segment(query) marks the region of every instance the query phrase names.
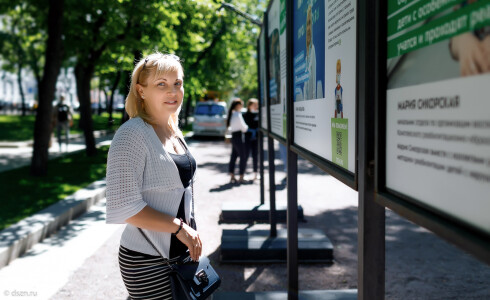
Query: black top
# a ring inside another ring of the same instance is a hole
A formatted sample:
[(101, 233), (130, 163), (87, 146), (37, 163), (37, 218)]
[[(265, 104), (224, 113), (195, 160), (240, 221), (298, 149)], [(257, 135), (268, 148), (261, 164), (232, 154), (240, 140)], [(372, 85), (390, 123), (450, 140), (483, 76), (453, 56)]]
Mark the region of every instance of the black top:
[[(258, 112), (254, 112), (248, 111), (244, 113), (243, 116), (245, 122), (251, 130), (255, 130), (259, 128), (259, 116)], [(252, 134), (251, 132), (246, 132), (245, 135), (249, 137), (253, 135)]]
[[(184, 148), (187, 154), (175, 154), (169, 153), (177, 167), (182, 183), (185, 188), (189, 187), (196, 168), (196, 162), (186, 146), (179, 138), (179, 141)], [(188, 248), (174, 235), (171, 236), (170, 259), (181, 255), (186, 252)], [(183, 195), (180, 203), (178, 211), (176, 217), (181, 218), (185, 221), (185, 204), (184, 195)], [(192, 169), (193, 173), (191, 175), (191, 169), (189, 161), (189, 157), (192, 163)]]

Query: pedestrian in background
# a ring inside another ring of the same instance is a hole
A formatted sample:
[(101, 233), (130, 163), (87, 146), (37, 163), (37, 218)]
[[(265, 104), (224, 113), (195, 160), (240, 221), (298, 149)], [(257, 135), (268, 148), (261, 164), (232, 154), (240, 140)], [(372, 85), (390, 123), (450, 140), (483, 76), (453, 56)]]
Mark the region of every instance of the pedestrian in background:
[(248, 127), (248, 130), (245, 134), (245, 160), (247, 163), (250, 153), (252, 156), (253, 169), (254, 175), (252, 180), (257, 180), (258, 164), (258, 126), (259, 128), (258, 100), (254, 98), (250, 98), (247, 103), (247, 111), (243, 115), (244, 120)]
[(228, 129), (232, 134), (231, 142), (232, 144), (232, 150), (229, 164), (229, 168), (230, 182), (232, 183), (236, 182), (236, 179), (234, 173), (236, 161), (238, 157), (240, 158), (239, 167), (239, 183), (244, 183), (244, 176), (246, 165), (245, 146), (243, 140), (243, 133), (247, 132), (248, 128), (243, 118), (241, 111), (243, 107), (243, 103), (241, 99), (237, 98), (238, 99), (233, 100), (228, 113), (227, 124)]
[(178, 126), (178, 117), (184, 97), (184, 77), (183, 68), (178, 57), (170, 54), (154, 53), (143, 59), (135, 66), (132, 74), (130, 90), (126, 100), (126, 110), (130, 119), (119, 128), (112, 141), (107, 159), (107, 213), (106, 222), (127, 224), (120, 240), (119, 257), (119, 264), (122, 277), (131, 299), (172, 299), (172, 291), (169, 275), (171, 269), (168, 265), (177, 262), (179, 257), (189, 251), (190, 259), (197, 261), (202, 253), (202, 244), (199, 234), (196, 230), (192, 188), (196, 163), (185, 142), (181, 131)]
[(60, 153), (62, 150), (62, 131), (64, 132), (66, 148), (66, 151), (68, 151), (69, 139), (69, 134), (70, 128), (73, 124), (73, 116), (70, 107), (64, 103), (64, 99), (65, 99), (64, 95), (60, 95), (59, 101), (57, 105), (55, 106), (53, 116), (53, 122), (56, 126), (57, 133), (57, 137), (59, 145)]

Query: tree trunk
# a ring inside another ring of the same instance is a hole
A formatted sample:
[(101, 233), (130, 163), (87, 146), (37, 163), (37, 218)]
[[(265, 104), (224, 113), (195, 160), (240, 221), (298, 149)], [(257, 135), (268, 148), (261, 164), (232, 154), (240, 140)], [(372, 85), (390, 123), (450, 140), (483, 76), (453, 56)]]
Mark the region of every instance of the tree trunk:
[(77, 95), (79, 100), (80, 106), (80, 122), (83, 122), (83, 128), (85, 140), (86, 148), (86, 152), (87, 156), (94, 156), (97, 152), (94, 135), (93, 134), (93, 124), (91, 114), (90, 82), (95, 68), (93, 64), (84, 65), (80, 62), (78, 62), (75, 68), (75, 75), (77, 86)]
[(102, 109), (101, 104), (102, 106), (101, 94), (102, 86), (102, 82), (99, 78), (99, 84), (97, 92), (98, 102), (97, 114), (100, 116), (102, 113)]
[(113, 85), (111, 89), (111, 95), (109, 99), (110, 99), (108, 105), (109, 121), (108, 119), (109, 126), (112, 126), (113, 122), (113, 118), (112, 113), (113, 113), (114, 95), (116, 90), (119, 84), (121, 77), (122, 70), (118, 70), (116, 74), (116, 77), (114, 81)]
[(22, 116), (25, 116), (26, 114), (26, 108), (25, 97), (22, 84), (22, 64), (19, 60), (18, 67), (18, 73), (17, 80), (18, 78), (19, 91), (21, 96), (21, 100)]
[(51, 136), (52, 126), (52, 102), (55, 92), (57, 78), (59, 74), (62, 61), (62, 24), (64, 8), (64, 0), (49, 0), (48, 25), (48, 38), (46, 43), (45, 62), (43, 76), (39, 89), (39, 104), (35, 121), (33, 154), (32, 158), (30, 171), (33, 176), (42, 176), (47, 174), (49, 155), (48, 157), (49, 141)]
[[(131, 80), (132, 72), (130, 71), (126, 71), (127, 76), (126, 79), (126, 93), (124, 94), (128, 95), (129, 93), (130, 88), (131, 84)], [(136, 65), (141, 58), (142, 53), (138, 50), (134, 50), (133, 53), (134, 61), (134, 65)], [(124, 124), (128, 119), (129, 121), (129, 117), (125, 109), (123, 111), (122, 121), (121, 119), (121, 124)]]
[(109, 113), (109, 97), (107, 92), (105, 88), (103, 88), (102, 91), (104, 95), (105, 99), (106, 110), (109, 114), (109, 116), (107, 124), (107, 128), (110, 129), (111, 129), (112, 125), (111, 117), (112, 111)]
[[(125, 75), (125, 85), (126, 89), (125, 91), (125, 95), (128, 95), (129, 93), (129, 88), (131, 84), (131, 71), (124, 71)], [(128, 119), (129, 121), (129, 116), (126, 111), (125, 106), (122, 112), (121, 125), (125, 123)], [(124, 105), (126, 104), (125, 102)]]

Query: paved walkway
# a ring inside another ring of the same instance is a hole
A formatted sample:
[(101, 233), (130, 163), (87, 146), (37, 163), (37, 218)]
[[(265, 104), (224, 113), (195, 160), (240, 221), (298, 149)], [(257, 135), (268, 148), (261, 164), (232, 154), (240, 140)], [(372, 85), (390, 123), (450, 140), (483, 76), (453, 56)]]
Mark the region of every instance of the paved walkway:
[(72, 274), (83, 266), (84, 261), (93, 255), (103, 245), (107, 242), (108, 237), (121, 230), (123, 226), (106, 226), (105, 221), (105, 199), (95, 205), (86, 213), (63, 228), (56, 234), (33, 247), (21, 258), (15, 260), (5, 268), (0, 269), (0, 299), (6, 299), (8, 295), (12, 297), (19, 292), (35, 295), (37, 299), (48, 299), (65, 285)]
[[(36, 299), (128, 299), (120, 276), (117, 261), (117, 248), (122, 229), (121, 225), (105, 225), (104, 220), (104, 203), (102, 202), (90, 211), (49, 239), (33, 247), (27, 254), (0, 270), (0, 299), (12, 299), (4, 292), (38, 292)], [(402, 219), (387, 210), (386, 241), (386, 299), (490, 299), (490, 268), (436, 237), (429, 232)], [(192, 152), (198, 162), (198, 170), (195, 188), (197, 221), (204, 246), (204, 253), (208, 255), (222, 278), (222, 291), (277, 291), (286, 289), (287, 268), (285, 264), (265, 265), (219, 265), (219, 247), (222, 229), (235, 228), (242, 229), (250, 225), (217, 224), (222, 203), (233, 201), (259, 202), (259, 182), (241, 185), (229, 184), (226, 172), (230, 148), (221, 141), (211, 140), (202, 140), (190, 142)], [(357, 288), (357, 193), (304, 160), (299, 161), (298, 193), (299, 203), (304, 207), (307, 223), (301, 223), (300, 227), (323, 229), (334, 243), (334, 264), (301, 265), (299, 272), (300, 290)], [(285, 174), (277, 171), (277, 200), (286, 200), (286, 188), (280, 183)], [(268, 225), (258, 225), (263, 229)]]
[[(0, 172), (6, 171), (12, 169), (18, 168), (23, 166), (30, 165), (32, 157), (32, 141), (28, 141), (24, 142), (0, 142)], [(54, 138), (52, 146), (49, 150), (49, 155), (50, 159), (64, 155), (73, 152), (85, 149), (85, 143), (84, 138), (79, 135), (77, 137), (71, 138), (68, 147), (63, 143), (61, 152), (59, 146)], [(97, 145), (102, 145), (110, 142), (114, 134), (112, 133), (107, 134), (99, 133), (97, 136), (96, 141)]]

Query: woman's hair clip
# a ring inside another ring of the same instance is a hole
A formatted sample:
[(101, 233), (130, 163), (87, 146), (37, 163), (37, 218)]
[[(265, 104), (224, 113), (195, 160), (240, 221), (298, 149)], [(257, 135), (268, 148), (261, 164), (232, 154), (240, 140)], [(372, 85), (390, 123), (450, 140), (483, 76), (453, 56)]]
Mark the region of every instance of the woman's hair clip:
[(148, 56), (145, 60), (144, 64), (142, 69), (144, 70), (149, 59)]
[[(176, 56), (178, 55), (170, 54), (162, 54), (163, 57), (169, 57), (173, 59), (174, 59), (180, 63), (181, 61), (180, 57)], [(147, 57), (144, 62), (142, 70), (144, 70), (149, 59), (149, 57)]]

